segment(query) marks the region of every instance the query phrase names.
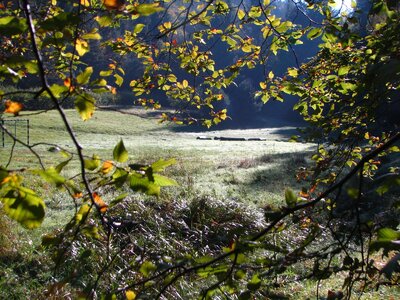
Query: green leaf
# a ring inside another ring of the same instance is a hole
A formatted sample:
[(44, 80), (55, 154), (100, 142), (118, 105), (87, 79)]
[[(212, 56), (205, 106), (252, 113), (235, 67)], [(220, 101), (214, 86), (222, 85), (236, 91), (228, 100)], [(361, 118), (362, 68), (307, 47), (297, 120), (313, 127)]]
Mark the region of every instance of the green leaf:
[(239, 254), (232, 254), (230, 257), (230, 258), (233, 262), (236, 258), (236, 264), (239, 265), (244, 263), (248, 260), (247, 259), (246, 255), (242, 253), (237, 253)]
[(83, 39), (90, 40), (88, 39), (95, 40), (101, 40), (101, 38), (102, 38), (100, 34), (96, 32), (89, 32), (91, 33), (87, 33), (83, 35), (82, 34), (82, 39)]
[(51, 85), (50, 89), (53, 95), (57, 98), (59, 98), (61, 95), (69, 90), (68, 87), (67, 87), (63, 85), (54, 84), (52, 85)]
[(79, 210), (74, 217), (73, 220), (74, 225), (75, 225), (85, 220), (88, 214), (90, 213), (91, 207), (89, 204), (85, 204), (81, 206)]
[(320, 28), (315, 28), (311, 29), (307, 35), (307, 38), (311, 40), (312, 40), (318, 37), (322, 34), (322, 29)]
[(248, 11), (248, 16), (251, 18), (255, 19), (261, 16), (262, 12), (261, 8), (258, 6), (252, 6), (249, 12)]
[(139, 33), (144, 29), (145, 25), (140, 23), (138, 24), (136, 24), (134, 29), (134, 33), (137, 33), (135, 34)]
[(113, 71), (114, 70), (106, 70), (104, 71), (100, 71), (100, 76), (106, 77), (112, 75)]
[(35, 173), (39, 174), (42, 178), (48, 182), (57, 186), (61, 186), (66, 180), (63, 176), (59, 175), (59, 172), (54, 168), (48, 168), (50, 169), (34, 171), (36, 172)]
[(58, 164), (55, 168), (55, 169), (57, 173), (61, 173), (62, 169), (72, 160), (70, 159), (67, 160), (62, 162)]
[(350, 66), (343, 66), (339, 68), (338, 73), (339, 76), (347, 75), (351, 68)]
[(129, 157), (128, 153), (125, 147), (122, 138), (119, 143), (115, 146), (113, 152), (113, 156), (114, 160), (118, 161), (118, 162), (122, 163), (127, 161)]
[(390, 228), (382, 228), (378, 230), (378, 240), (392, 241), (395, 240), (400, 239), (400, 232), (394, 230)]
[(119, 86), (121, 86), (124, 80), (123, 77), (117, 74), (114, 74), (115, 81), (115, 85), (116, 84)]
[(84, 165), (85, 169), (92, 171), (96, 169), (100, 166), (100, 160), (98, 156), (97, 155), (93, 155), (92, 159), (85, 159), (84, 161)]
[(130, 187), (133, 191), (142, 192), (148, 194), (148, 195), (159, 196), (160, 192), (160, 186), (156, 185), (155, 183), (150, 181), (148, 178), (143, 176), (139, 174), (132, 174), (130, 177)]
[(15, 220), (19, 223), (26, 228), (31, 229), (36, 228), (40, 226), (44, 218), (45, 214), (45, 205), (43, 200), (35, 194), (35, 192), (27, 188), (19, 186), (18, 189), (11, 190), (3, 197), (1, 199), (5, 213), (11, 218)]
[(253, 275), (252, 279), (248, 282), (247, 287), (249, 290), (254, 291), (255, 291), (261, 287), (261, 280), (258, 275), (259, 274), (254, 274), (256, 275)]
[(153, 170), (153, 172), (159, 172), (164, 171), (165, 168), (172, 165), (176, 164), (176, 161), (173, 157), (172, 159), (166, 160), (161, 159), (156, 162), (154, 162), (151, 166), (151, 167)]
[(85, 93), (86, 94), (78, 95), (77, 97), (74, 103), (75, 103), (75, 107), (78, 112), (80, 115), (83, 121), (85, 121), (91, 118), (94, 112), (95, 108), (95, 101), (94, 97), (90, 95)]
[(227, 42), (229, 46), (233, 47), (232, 48), (236, 46), (237, 44), (237, 42), (232, 38), (228, 36), (226, 38), (226, 42)]
[(93, 72), (93, 67), (87, 67), (85, 70), (76, 77), (77, 83), (83, 85), (88, 83)]
[(292, 207), (296, 205), (297, 199), (297, 197), (294, 191), (289, 188), (288, 187), (285, 191), (285, 200), (288, 207)]
[(121, 188), (125, 183), (128, 178), (128, 172), (127, 172), (124, 170), (117, 168), (113, 175), (112, 176), (113, 180), (113, 184), (114, 184), (116, 188)]
[(86, 225), (88, 226), (84, 226), (81, 230), (81, 233), (85, 235), (87, 237), (93, 239), (100, 239), (100, 236), (98, 228), (96, 225)]
[(125, 198), (129, 196), (129, 193), (124, 193), (118, 196), (113, 200), (110, 203), (109, 207), (115, 206), (116, 205), (123, 201)]
[(155, 13), (159, 12), (163, 10), (163, 8), (159, 7), (158, 4), (154, 3), (152, 4), (141, 4), (135, 7), (135, 11), (140, 15), (144, 16), (148, 16)]
[(147, 277), (153, 272), (156, 270), (157, 270), (157, 266), (153, 263), (149, 261), (145, 261), (141, 266), (139, 270), (145, 277)]
[(106, 27), (112, 24), (113, 20), (112, 16), (110, 15), (104, 15), (100, 17), (95, 18), (97, 19), (96, 20), (100, 26), (101, 27)]
[(25, 19), (20, 19), (16, 17), (11, 16), (7, 16), (7, 17), (0, 18), (0, 35), (3, 36), (11, 36), (21, 34), (25, 32), (28, 28)]
[(155, 174), (153, 174), (154, 182), (156, 184), (162, 187), (165, 186), (176, 186), (179, 184), (174, 180), (161, 175)]

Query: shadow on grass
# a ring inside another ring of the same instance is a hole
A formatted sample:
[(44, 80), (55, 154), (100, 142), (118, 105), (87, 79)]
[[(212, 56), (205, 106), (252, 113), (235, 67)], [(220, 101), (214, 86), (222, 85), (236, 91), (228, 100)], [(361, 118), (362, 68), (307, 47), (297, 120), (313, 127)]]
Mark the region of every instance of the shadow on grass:
[(298, 181), (296, 175), (299, 171), (308, 169), (312, 163), (310, 159), (311, 155), (311, 150), (298, 152), (273, 154), (266, 154), (253, 158), (239, 160), (236, 167), (240, 169), (249, 169), (247, 179), (243, 182), (231, 182), (231, 184), (235, 184), (239, 189), (246, 191), (250, 194), (265, 193), (271, 193), (280, 195), (284, 195), (284, 190), (289, 187), (295, 190), (307, 185), (307, 181)]

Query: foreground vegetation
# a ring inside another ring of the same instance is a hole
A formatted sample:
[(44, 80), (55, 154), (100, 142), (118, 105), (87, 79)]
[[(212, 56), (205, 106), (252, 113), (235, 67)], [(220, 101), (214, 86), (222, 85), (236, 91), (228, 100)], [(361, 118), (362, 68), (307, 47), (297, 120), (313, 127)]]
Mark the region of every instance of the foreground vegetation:
[[(271, 208), (275, 209), (285, 204), (284, 190), (289, 187), (301, 190), (305, 183), (297, 180), (295, 174), (299, 171), (310, 167), (311, 163), (309, 159), (318, 147), (314, 144), (289, 142), (290, 136), (297, 131), (293, 128), (271, 128), (248, 130), (230, 130), (199, 132), (181, 131), (179, 126), (164, 126), (152, 118), (151, 110), (131, 109), (120, 112), (104, 111), (81, 127), (75, 126), (75, 131), (82, 140), (87, 141), (83, 146), (89, 157), (94, 153), (100, 153), (105, 159), (112, 158), (111, 148), (122, 137), (133, 162), (144, 164), (160, 159), (176, 158), (177, 162), (165, 174), (179, 182), (179, 186), (166, 188), (158, 199), (138, 194), (128, 194), (122, 202), (109, 211), (109, 217), (122, 224), (112, 235), (113, 247), (120, 248), (112, 270), (106, 277), (117, 276), (118, 282), (131, 279), (132, 273), (120, 274), (139, 255), (161, 255), (158, 249), (164, 249), (162, 261), (167, 265), (176, 252), (197, 256), (218, 254), (224, 247), (228, 247), (236, 237), (254, 234), (266, 225)], [(1, 262), (2, 268), (1, 297), (17, 299), (39, 295), (44, 298), (78, 297), (75, 291), (86, 287), (81, 283), (92, 284), (101, 270), (101, 262), (110, 250), (107, 241), (102, 237), (94, 244), (87, 240), (80, 240), (76, 253), (71, 252), (67, 263), (55, 272), (49, 259), (56, 254), (41, 244), (73, 217), (74, 204), (60, 190), (32, 178), (31, 187), (37, 189), (40, 183), (47, 208), (46, 217), (41, 227), (33, 231), (24, 230), (2, 215), (1, 242)], [(38, 142), (49, 144), (36, 146), (45, 165), (52, 165), (63, 153), (53, 151), (53, 144), (60, 145), (68, 149), (68, 138), (54, 111), (42, 112), (25, 112), (18, 118), (30, 120), (31, 146)], [(274, 298), (315, 298), (318, 284), (320, 296), (327, 296), (329, 291), (340, 291), (344, 275), (321, 282), (311, 279), (299, 281), (302, 273), (306, 274), (308, 267), (300, 265), (289, 269), (277, 277), (268, 297)], [(9, 160), (11, 150), (13, 155), (9, 165), (9, 169), (18, 169), (24, 166), (35, 166), (35, 158), (23, 147), (17, 146), (12, 150), (12, 139), (6, 138), (1, 154), (2, 165)], [(181, 286), (167, 293), (166, 298), (196, 299), (198, 289), (207, 287), (193, 282), (182, 282)], [(377, 292), (367, 289), (361, 299), (398, 298), (400, 290), (382, 288)], [(197, 136), (258, 137), (266, 141), (237, 141), (197, 140)], [(113, 191), (106, 189), (102, 193), (103, 198), (108, 204), (117, 196)], [(75, 174), (80, 166), (71, 164), (63, 170), (64, 174)], [(54, 274), (67, 278), (73, 276), (69, 282), (52, 283)], [(73, 124), (80, 124), (75, 111), (65, 111)], [(25, 138), (25, 127), (19, 127), (17, 134), (21, 139)], [(122, 117), (126, 126), (121, 129), (119, 125)], [(376, 263), (380, 264), (380, 257), (375, 256)], [(102, 288), (109, 288), (106, 280)], [(278, 287), (285, 285), (285, 292)], [(124, 246), (126, 239), (131, 241)], [(104, 119), (109, 120), (105, 125)]]
[[(300, 186), (293, 174), (297, 169), (308, 167), (307, 156), (316, 149), (314, 144), (300, 144), (288, 142), (290, 136), (279, 134), (284, 128), (195, 132), (181, 132), (179, 126), (166, 126), (151, 118), (151, 113), (142, 109), (129, 109), (123, 113), (108, 111), (100, 112), (84, 126), (78, 127), (80, 123), (74, 110), (66, 111), (79, 138), (87, 142), (82, 145), (90, 158), (93, 153), (100, 153), (105, 159), (112, 158), (111, 148), (122, 137), (133, 162), (145, 164), (158, 159), (176, 159), (177, 163), (167, 171), (168, 176), (179, 182), (179, 186), (168, 188), (156, 199), (139, 195), (128, 195), (123, 204), (116, 206), (112, 214), (123, 220), (128, 219), (136, 223), (146, 222), (144, 228), (134, 230), (124, 229), (122, 234), (130, 234), (135, 240), (147, 237), (139, 243), (149, 251), (169, 248), (190, 253), (201, 252), (205, 245), (213, 245), (208, 255), (228, 246), (234, 236), (258, 230), (264, 224), (263, 209), (266, 205), (281, 206), (284, 202), (282, 191), (287, 187)], [(52, 270), (48, 265), (46, 251), (41, 245), (43, 236), (63, 226), (67, 220), (73, 217), (73, 203), (60, 191), (47, 184), (41, 186), (46, 205), (46, 218), (40, 228), (32, 232), (17, 228), (3, 214), (2, 243), (2, 297), (12, 294), (17, 298), (44, 292), (50, 286)], [(30, 144), (43, 143), (36, 147), (45, 165), (55, 165), (54, 161), (62, 157), (62, 153), (53, 151), (53, 144), (68, 148), (69, 140), (55, 111), (41, 112), (23, 112), (19, 118), (30, 120)], [(17, 146), (12, 150), (12, 139), (6, 138), (0, 161), (5, 165), (11, 157), (9, 169), (18, 169), (25, 166), (35, 166), (36, 160), (25, 147)], [(201, 136), (256, 137), (267, 139), (264, 141), (231, 141), (199, 140), (195, 137)], [(64, 174), (75, 174), (80, 166), (71, 164), (63, 170)], [(74, 290), (61, 286), (52, 293), (70, 293)], [(25, 128), (21, 125), (17, 130), (17, 137), (25, 139)], [(107, 203), (115, 196), (111, 191), (102, 194)], [(40, 182), (32, 178), (31, 187), (37, 189)], [(87, 272), (74, 270), (82, 276), (88, 276)], [(194, 288), (189, 285), (184, 288), (185, 293)], [(124, 128), (120, 127), (120, 118), (124, 119)], [(101, 254), (104, 249), (100, 249), (94, 249)], [(96, 265), (89, 267), (97, 269)]]

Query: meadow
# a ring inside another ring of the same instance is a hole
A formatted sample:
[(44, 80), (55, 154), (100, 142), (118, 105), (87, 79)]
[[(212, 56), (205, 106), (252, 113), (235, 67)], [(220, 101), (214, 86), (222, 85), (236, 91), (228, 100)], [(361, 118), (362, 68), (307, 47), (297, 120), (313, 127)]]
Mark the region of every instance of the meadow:
[[(161, 196), (157, 199), (142, 195), (132, 195), (129, 200), (138, 203), (144, 203), (144, 207), (132, 206), (149, 218), (166, 217), (156, 210), (146, 211), (146, 205), (153, 202), (161, 208), (175, 205), (174, 217), (179, 217), (178, 206), (188, 207), (195, 216), (192, 221), (210, 228), (213, 223), (229, 223), (234, 221), (224, 219), (228, 214), (236, 222), (254, 228), (264, 225), (263, 217), (264, 207), (284, 205), (284, 189), (300, 190), (304, 183), (296, 181), (295, 172), (310, 165), (310, 156), (316, 148), (315, 144), (289, 142), (290, 136), (297, 130), (292, 127), (267, 128), (240, 130), (208, 130), (200, 131), (169, 124), (160, 124), (154, 112), (140, 109), (131, 109), (120, 112), (102, 110), (96, 111), (94, 117), (86, 122), (82, 122), (75, 110), (67, 110), (66, 113), (84, 150), (84, 154), (90, 158), (95, 153), (105, 160), (112, 159), (112, 149), (122, 139), (129, 153), (129, 163), (148, 164), (161, 158), (166, 159), (175, 158), (178, 162), (166, 170), (165, 175), (177, 181), (179, 185), (162, 189)], [(45, 221), (39, 229), (28, 231), (2, 216), (0, 263), (2, 267), (0, 285), (0, 298), (12, 295), (17, 299), (43, 290), (43, 284), (51, 275), (51, 269), (39, 266), (44, 260), (40, 247), (41, 239), (43, 235), (65, 225), (74, 213), (74, 203), (63, 193), (32, 177), (29, 185), (36, 186), (40, 184), (47, 208)], [(56, 111), (40, 112), (24, 112), (17, 118), (30, 120), (30, 144), (33, 150), (43, 158), (41, 162), (45, 167), (53, 166), (65, 159), (58, 151), (54, 151), (54, 144), (68, 151), (74, 151), (69, 137)], [(40, 168), (39, 160), (32, 152), (18, 144), (12, 147), (12, 141), (6, 137), (4, 146), (0, 152), (0, 165), (8, 164), (8, 168), (17, 170), (23, 167)], [(294, 294), (301, 298), (314, 297), (317, 283), (310, 280), (290, 284), (281, 296), (291, 298)], [(198, 136), (217, 137), (235, 137), (262, 138), (257, 141), (229, 141), (196, 139)], [(366, 293), (362, 299), (378, 299), (375, 297), (399, 295), (399, 290), (386, 293), (384, 289), (377, 292)], [(65, 177), (78, 173), (79, 167), (76, 161), (63, 170)], [(166, 230), (158, 237), (154, 247), (166, 247), (159, 240), (168, 240), (170, 232)], [(25, 142), (24, 128), (20, 128), (19, 138)], [(337, 286), (341, 283), (334, 277), (329, 283)], [(185, 299), (191, 299), (195, 295), (188, 293)], [(209, 241), (216, 238), (219, 234), (214, 234)], [(293, 276), (292, 270), (285, 276)]]

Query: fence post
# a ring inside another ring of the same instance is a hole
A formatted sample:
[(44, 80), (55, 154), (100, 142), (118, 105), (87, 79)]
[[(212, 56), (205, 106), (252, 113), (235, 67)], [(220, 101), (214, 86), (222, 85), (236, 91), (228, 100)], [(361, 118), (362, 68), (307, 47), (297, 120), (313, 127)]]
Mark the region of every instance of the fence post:
[(27, 121), (26, 119), (27, 125), (27, 143), (29, 146), (30, 142), (30, 123), (29, 118)]
[(2, 130), (2, 146), (4, 149), (5, 145), (5, 141), (4, 126), (4, 120), (1, 120)]

